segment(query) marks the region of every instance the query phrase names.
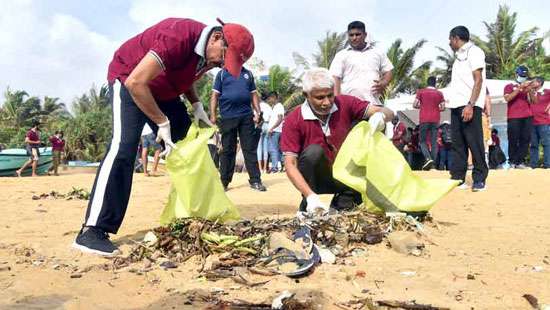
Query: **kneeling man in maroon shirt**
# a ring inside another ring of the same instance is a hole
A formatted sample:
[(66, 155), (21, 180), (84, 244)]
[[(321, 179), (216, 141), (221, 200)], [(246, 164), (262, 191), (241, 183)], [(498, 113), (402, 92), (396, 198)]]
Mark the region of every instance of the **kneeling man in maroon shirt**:
[(361, 195), (333, 178), (332, 165), (343, 142), (355, 123), (368, 119), (372, 129), (371, 133), (385, 129), (385, 123), (391, 120), (394, 116), (392, 111), (384, 107), (372, 105), (356, 97), (344, 95), (334, 96), (333, 87), (334, 80), (328, 70), (321, 68), (315, 68), (305, 72), (303, 80), (303, 91), (306, 101), (287, 116), (284, 122), (281, 139), (281, 149), (285, 157), (285, 164), (287, 175), (293, 184), (301, 193), (303, 197), (300, 207), (300, 211), (315, 212), (319, 209), (323, 211), (328, 211), (328, 207), (321, 202), (317, 194), (335, 194), (329, 206), (339, 210), (351, 209), (354, 205), (361, 203)]

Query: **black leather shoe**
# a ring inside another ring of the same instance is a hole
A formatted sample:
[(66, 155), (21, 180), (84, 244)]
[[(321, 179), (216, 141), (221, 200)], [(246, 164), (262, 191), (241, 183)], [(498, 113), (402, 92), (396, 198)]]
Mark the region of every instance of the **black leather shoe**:
[(250, 183), (250, 187), (254, 190), (260, 191), (263, 192), (267, 190), (265, 186), (260, 182), (256, 182), (251, 184)]

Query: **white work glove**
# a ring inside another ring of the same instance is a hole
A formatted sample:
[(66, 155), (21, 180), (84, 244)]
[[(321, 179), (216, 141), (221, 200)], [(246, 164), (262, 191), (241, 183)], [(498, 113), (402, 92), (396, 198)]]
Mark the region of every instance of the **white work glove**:
[(157, 137), (156, 138), (157, 144), (164, 140), (165, 146), (165, 150), (159, 155), (162, 157), (167, 157), (170, 153), (173, 150), (171, 149), (176, 147), (172, 140), (171, 136), (170, 121), (168, 120), (165, 122), (160, 124), (156, 124), (158, 125)]
[(196, 121), (201, 120), (209, 126), (212, 127), (213, 125), (208, 116), (204, 110), (202, 103), (199, 101), (192, 104), (194, 110), (193, 113), (194, 118)]
[(310, 215), (322, 215), (326, 214), (329, 210), (329, 209), (326, 205), (321, 202), (319, 196), (316, 194), (310, 194), (306, 199), (307, 204), (306, 209), (307, 213)]
[(376, 112), (370, 117), (368, 121), (371, 129), (370, 130), (370, 134), (374, 136), (374, 132), (379, 131), (381, 131), (380, 132), (384, 130), (385, 126), (384, 114), (381, 112)]

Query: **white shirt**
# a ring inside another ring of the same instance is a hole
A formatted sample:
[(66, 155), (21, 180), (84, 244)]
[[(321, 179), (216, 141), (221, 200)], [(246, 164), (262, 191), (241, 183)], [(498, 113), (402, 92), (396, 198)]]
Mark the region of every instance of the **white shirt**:
[[(278, 116), (280, 116), (284, 118), (284, 106), (280, 103), (276, 103), (273, 107), (272, 113), (269, 122), (269, 128), (272, 128), (278, 120)], [(283, 120), (274, 130), (274, 132), (282, 132)]]
[(321, 126), (323, 132), (326, 137), (330, 136), (331, 134), (329, 123), (331, 117), (334, 112), (338, 111), (338, 107), (333, 103), (329, 112), (329, 114), (327, 118), (324, 122), (315, 115), (309, 104), (306, 99), (306, 101), (301, 105), (301, 110), (302, 118), (305, 120), (318, 120)]
[(153, 133), (152, 129), (150, 127), (146, 122), (144, 127), (142, 131), (141, 136), (143, 136)]
[(448, 100), (447, 108), (458, 108), (466, 105), (470, 99), (474, 85), (473, 71), (480, 69), (482, 69), (482, 84), (480, 93), (478, 98), (474, 105), (483, 108), (484, 106), (486, 94), (486, 73), (485, 52), (471, 42), (466, 42), (455, 54), (456, 58), (453, 64), (450, 84), (448, 88), (448, 93), (444, 95)]
[(375, 48), (372, 44), (368, 44), (362, 51), (355, 50), (350, 47), (341, 51), (336, 54), (334, 59), (331, 64), (330, 71), (332, 75), (341, 79), (341, 90), (342, 94), (351, 95), (376, 105), (382, 105), (379, 94), (373, 94), (371, 90), (376, 80), (381, 80), (384, 73), (392, 70), (393, 66), (385, 52)]
[(264, 123), (268, 123), (270, 119), (272, 113), (272, 109), (270, 105), (267, 103), (263, 101), (260, 101), (260, 110), (262, 114), (262, 119)]

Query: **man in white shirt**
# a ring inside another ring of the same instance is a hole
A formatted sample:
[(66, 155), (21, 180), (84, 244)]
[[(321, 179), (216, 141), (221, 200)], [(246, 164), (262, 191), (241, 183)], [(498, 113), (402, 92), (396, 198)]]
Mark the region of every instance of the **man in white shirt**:
[(270, 117), (272, 112), (272, 108), (269, 104), (265, 102), (266, 98), (262, 96), (263, 100), (260, 102), (261, 120), (261, 131), (260, 138), (258, 144), (257, 152), (258, 162), (261, 172), (267, 173), (269, 144), (268, 129)]
[(270, 172), (274, 173), (279, 171), (280, 166), (281, 158), (281, 154), (280, 147), (279, 143), (282, 130), (284, 114), (285, 114), (284, 106), (279, 102), (278, 93), (276, 92), (271, 92), (268, 96), (267, 101), (272, 108), (271, 116), (270, 117), (268, 127), (268, 134), (270, 143), (269, 152), (271, 159), (271, 168)]
[(485, 101), (486, 91), (486, 68), (484, 52), (470, 41), (470, 35), (468, 29), (463, 26), (457, 26), (450, 31), (449, 44), (455, 53), (455, 60), (453, 64), (451, 81), (449, 89), (448, 106), (451, 110), (452, 153), (451, 178), (462, 182), (461, 188), (466, 188), (465, 181), (468, 165), (468, 148), (471, 152), (474, 166), (472, 173), (473, 183), (471, 190), (475, 192), (485, 190), (485, 184), (488, 173), (488, 169), (485, 159), (482, 123), (481, 119)]
[(380, 50), (375, 47), (373, 42), (368, 42), (364, 23), (359, 21), (354, 21), (348, 25), (347, 33), (349, 46), (345, 49), (337, 53), (330, 66), (330, 71), (335, 80), (334, 91), (335, 96), (342, 95), (351, 95), (376, 105), (382, 105), (380, 98), (392, 78), (392, 72), (393, 66), (385, 52)]

